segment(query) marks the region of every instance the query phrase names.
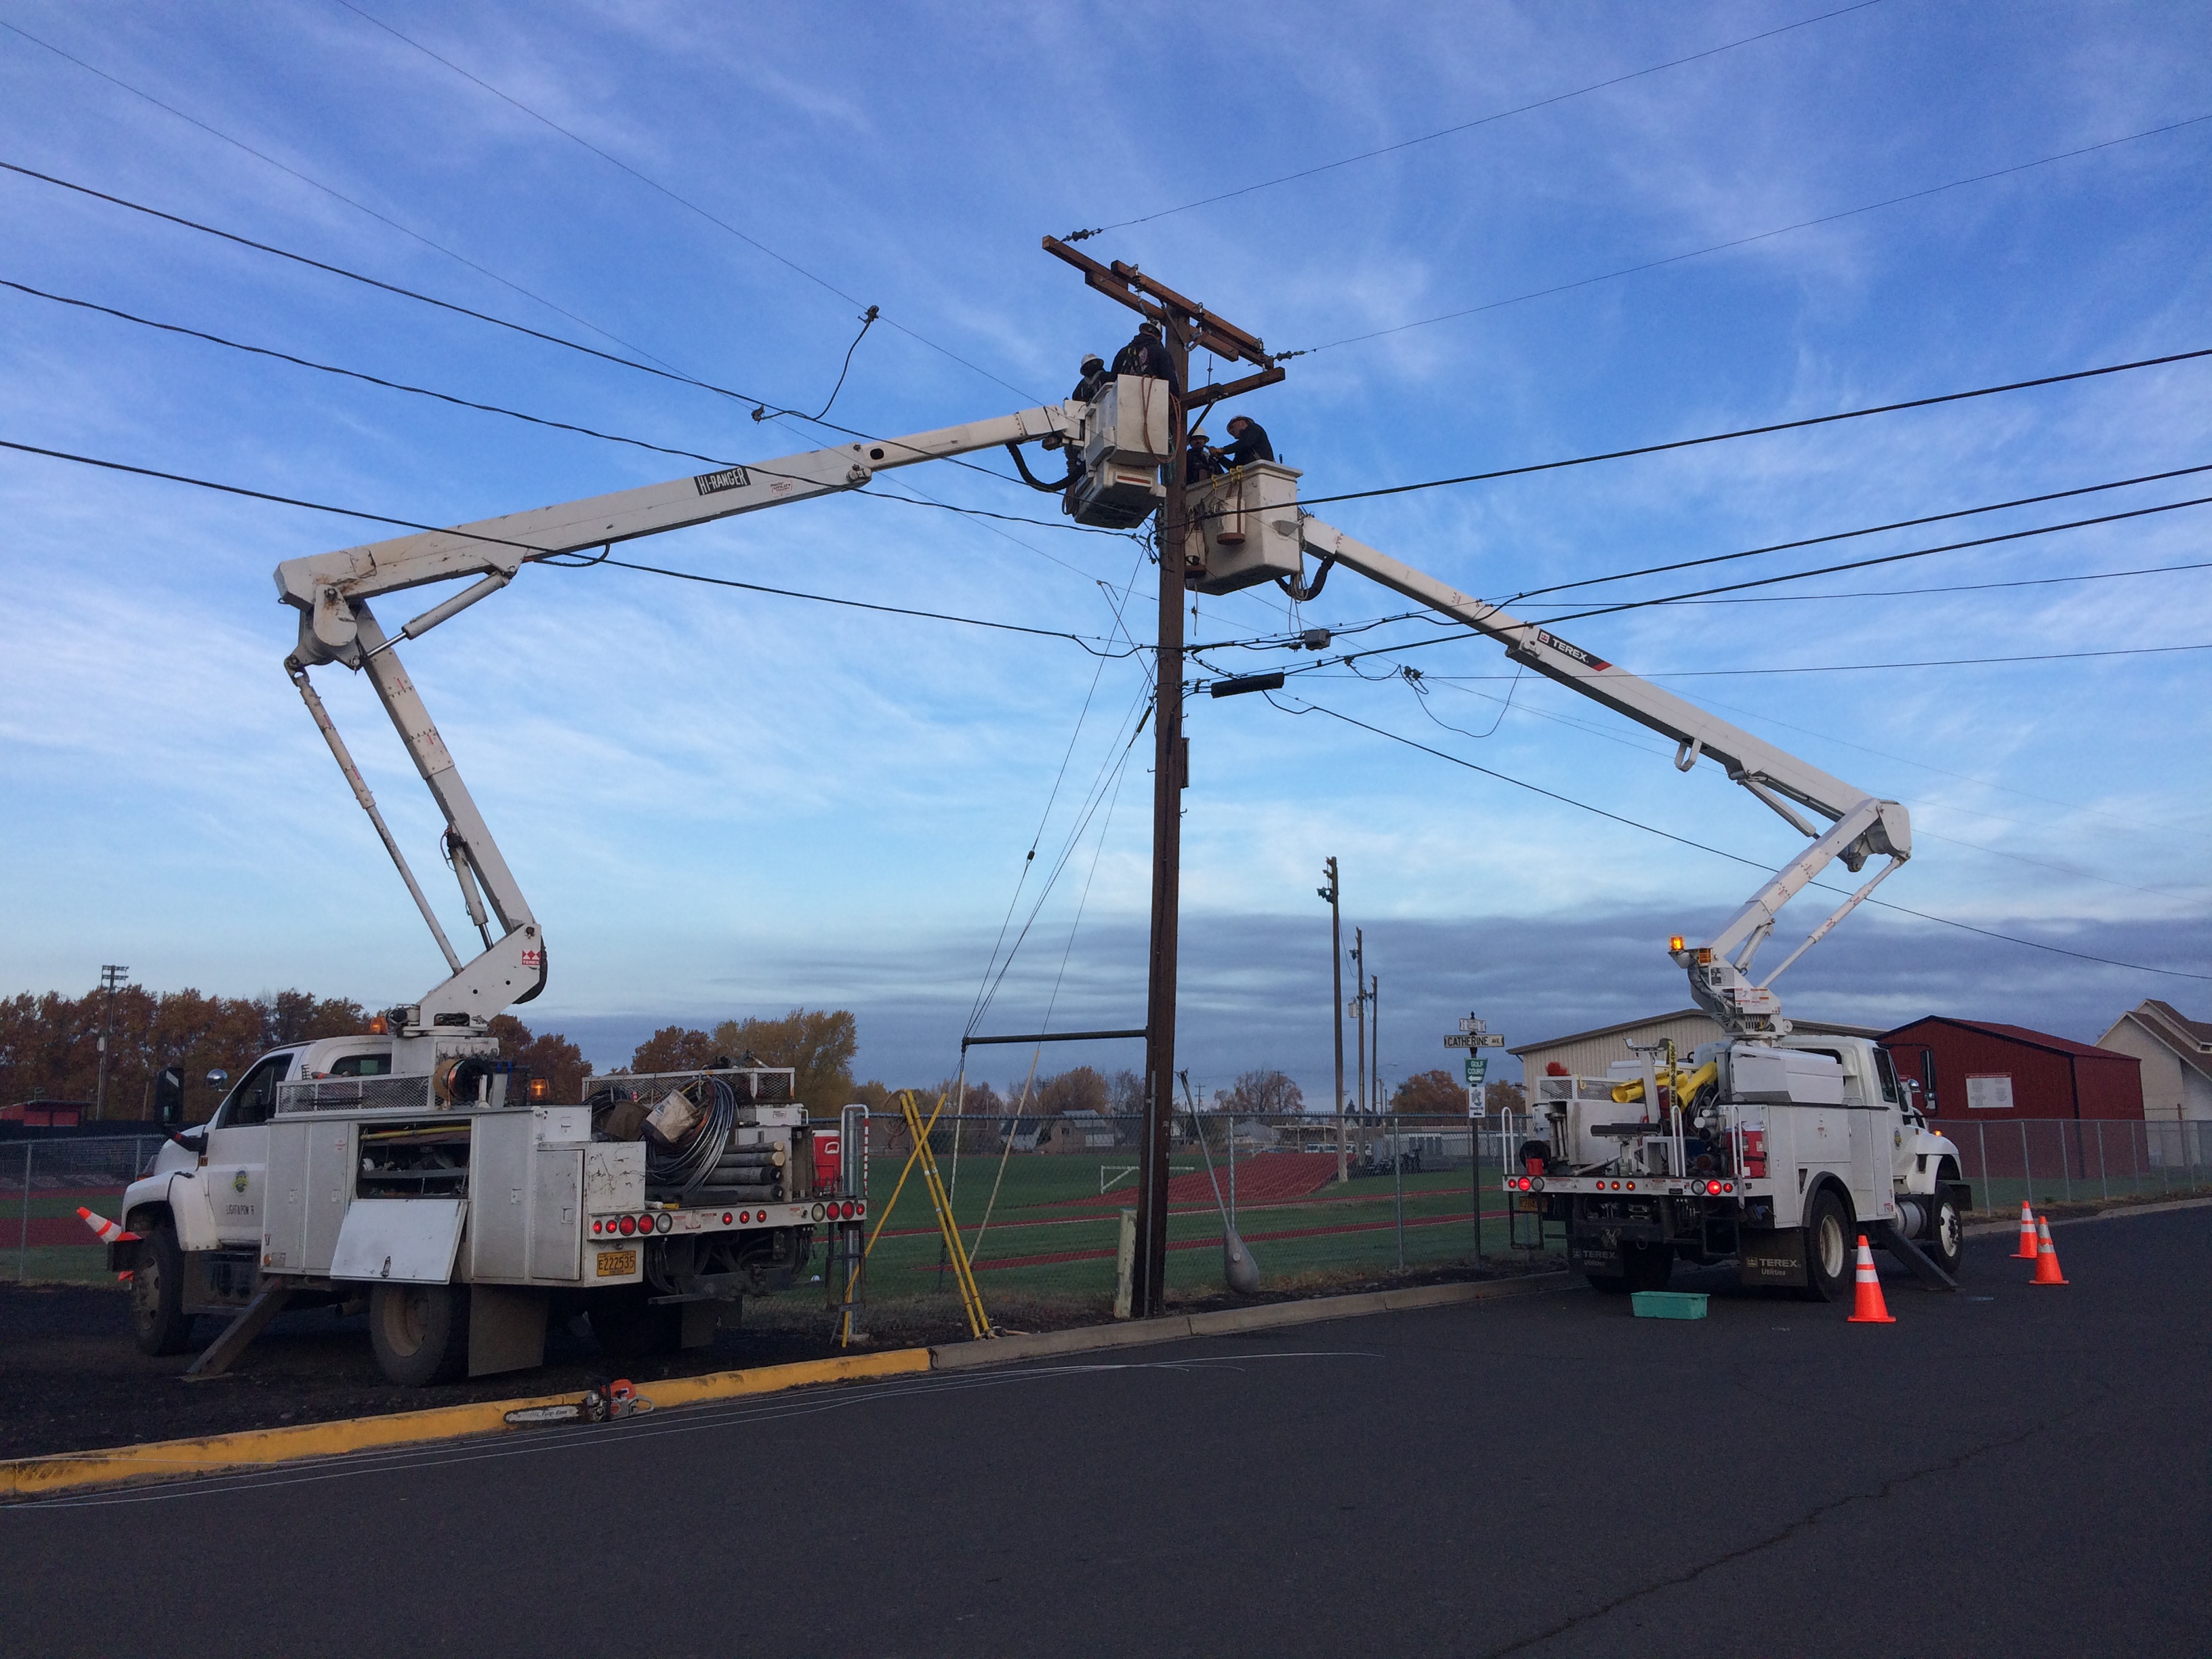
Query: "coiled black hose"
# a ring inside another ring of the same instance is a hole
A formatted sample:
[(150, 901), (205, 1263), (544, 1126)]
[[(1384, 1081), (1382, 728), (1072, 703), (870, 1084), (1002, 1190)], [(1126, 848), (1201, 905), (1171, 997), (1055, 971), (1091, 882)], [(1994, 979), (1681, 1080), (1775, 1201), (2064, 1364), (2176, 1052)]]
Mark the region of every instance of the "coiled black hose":
[[(702, 1075), (685, 1083), (678, 1090), (702, 1114), (688, 1132), (671, 1144), (649, 1133), (645, 1136), (647, 1188), (662, 1192), (672, 1188), (686, 1195), (708, 1180), (727, 1144), (735, 1122), (738, 1103), (734, 1091), (721, 1079)], [(592, 1107), (594, 1130), (600, 1128), (608, 1112), (624, 1097), (641, 1097), (633, 1085), (599, 1091), (587, 1103)]]

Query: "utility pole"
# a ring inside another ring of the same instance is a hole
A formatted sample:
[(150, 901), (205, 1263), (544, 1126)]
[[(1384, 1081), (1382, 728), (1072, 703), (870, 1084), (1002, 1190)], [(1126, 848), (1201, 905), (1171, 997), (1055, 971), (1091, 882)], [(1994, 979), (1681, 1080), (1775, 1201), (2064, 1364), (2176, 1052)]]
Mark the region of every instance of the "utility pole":
[[(1176, 385), (1187, 390), (1170, 402), (1164, 498), (1157, 512), (1159, 592), (1153, 714), (1155, 741), (1152, 884), (1146, 1018), (1146, 1101), (1132, 1279), (1132, 1316), (1141, 1319), (1164, 1310), (1169, 1156), (1175, 1109), (1176, 1034), (1182, 795), (1188, 783), (1188, 748), (1182, 720), (1186, 558), (1185, 459), (1188, 411), (1285, 378), (1261, 341), (1125, 262), (1102, 263), (1079, 252), (1060, 238), (1046, 237), (1043, 249), (1085, 274), (1085, 285), (1161, 325)], [(1188, 357), (1194, 344), (1225, 361), (1253, 363), (1260, 372), (1224, 384), (1188, 388)]]
[(1334, 1012), (1335, 1119), (1338, 1182), (1342, 1184), (1348, 1177), (1347, 1156), (1345, 1137), (1344, 1006), (1341, 993), (1342, 951), (1340, 944), (1340, 887), (1337, 859), (1332, 855), (1324, 861), (1327, 885), (1317, 891), (1329, 904), (1331, 911), (1332, 1004)]
[[(1165, 1197), (1175, 1105), (1176, 1024), (1179, 931), (1179, 874), (1182, 796), (1188, 781), (1188, 747), (1183, 730), (1182, 678), (1184, 630), (1186, 413), (1179, 399), (1170, 404), (1166, 495), (1157, 517), (1158, 602), (1154, 702), (1155, 745), (1152, 884), (1146, 1022), (1147, 1103), (1133, 1286), (1133, 1316), (1152, 1317), (1164, 1311), (1168, 1206)], [(1182, 320), (1170, 313), (1164, 331), (1176, 385), (1187, 385), (1188, 342)]]
[(1365, 974), (1364, 951), (1364, 930), (1355, 927), (1355, 946), (1350, 954), (1355, 967), (1354, 981), (1355, 996), (1352, 1004), (1356, 1020), (1356, 1060), (1357, 1075), (1355, 1116), (1364, 1119), (1368, 1103)]
[(1371, 1010), (1370, 1040), (1372, 1048), (1370, 1073), (1373, 1082), (1375, 1110), (1379, 1118), (1387, 1103), (1380, 1069), (1379, 975), (1370, 975), (1370, 1000)]
[(102, 1029), (99, 1044), (99, 1059), (94, 1112), (94, 1121), (104, 1120), (109, 1066), (112, 1003), (115, 990), (129, 970), (125, 965), (105, 964), (101, 970), (101, 982), (105, 994)]

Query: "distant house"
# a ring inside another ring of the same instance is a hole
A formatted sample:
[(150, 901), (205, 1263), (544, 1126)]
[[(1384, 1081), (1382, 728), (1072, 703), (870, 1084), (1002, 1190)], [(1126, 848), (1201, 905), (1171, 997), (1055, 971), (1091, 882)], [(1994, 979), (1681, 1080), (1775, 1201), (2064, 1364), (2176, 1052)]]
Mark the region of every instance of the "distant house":
[(2189, 1019), (2163, 1000), (2148, 1000), (2125, 1014), (2098, 1039), (2098, 1047), (2135, 1057), (2141, 1064), (2143, 1117), (2152, 1120), (2205, 1121), (2212, 1118), (2212, 1024)]
[(1040, 1116), (1004, 1118), (1000, 1124), (1002, 1144), (1010, 1140), (1012, 1152), (1034, 1152), (1040, 1150), (1039, 1140), (1046, 1127), (1048, 1120)]
[(1043, 1120), (1043, 1126), (1036, 1140), (1036, 1151), (1060, 1153), (1110, 1150), (1119, 1144), (1113, 1123), (1094, 1110), (1078, 1109)]
[(1881, 1038), (1909, 1094), (1929, 1116), (1948, 1121), (1998, 1119), (2137, 1119), (2144, 1115), (2142, 1068), (2137, 1057), (2027, 1028), (1997, 1023), (1933, 1015), (1893, 1030)]

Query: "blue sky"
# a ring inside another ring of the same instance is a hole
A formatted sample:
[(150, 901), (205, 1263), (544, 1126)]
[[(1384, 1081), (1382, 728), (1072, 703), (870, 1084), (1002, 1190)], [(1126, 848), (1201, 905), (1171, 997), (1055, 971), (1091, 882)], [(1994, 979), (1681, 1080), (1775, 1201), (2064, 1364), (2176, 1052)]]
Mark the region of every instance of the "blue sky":
[[(721, 459), (811, 449), (821, 430), (751, 407), (820, 408), (866, 305), (880, 305), (832, 417), (877, 434), (920, 430), (1063, 396), (1082, 352), (1125, 339), (1128, 318), (1036, 250), (1040, 234), (1112, 226), (1085, 249), (1133, 261), (1289, 351), (1290, 380), (1249, 400), (1312, 497), (1536, 462), (2212, 346), (2212, 15), (2197, 5), (1820, 4), (1279, 6), (1242, 32), (1182, 8), (304, 4), (139, 8), (9, 2), (0, 11), (0, 158), (743, 393), (729, 398), (611, 366), (10, 173), (1, 279), (353, 369)], [(950, 1073), (1004, 916), (1036, 917), (982, 1029), (1135, 1024), (1142, 1013), (1150, 744), (1116, 769), (1145, 696), (1141, 664), (1068, 644), (605, 570), (540, 569), (410, 649), (407, 659), (549, 934), (555, 977), (527, 1015), (612, 1061), (652, 1023), (842, 1005), (860, 1016), (862, 1074), (908, 1081)], [(1184, 1055), (1202, 1083), (1277, 1064), (1326, 1093), (1329, 960), (1319, 865), (1334, 854), (1382, 983), (1386, 1075), (1443, 1062), (1436, 1035), (1472, 1006), (1517, 1042), (1684, 1003), (1663, 936), (1716, 923), (1758, 875), (1312, 714), (1318, 704), (1609, 812), (1778, 865), (1796, 838), (1710, 766), (1681, 777), (1661, 742), (1463, 642), (1310, 666), (1290, 697), (1194, 703), (1185, 849)], [(83, 988), (112, 960), (151, 987), (410, 997), (441, 976), (436, 954), (279, 668), (293, 633), (268, 577), (277, 561), (374, 538), (360, 522), (11, 453), (0, 456), (3, 989)], [(1855, 597), (1645, 608), (1567, 625), (1576, 641), (1674, 689), (1914, 812), (1918, 854), (1882, 896), (1974, 928), (2206, 975), (2209, 653), (2057, 656), (2212, 644), (2212, 572), (2046, 581), (2204, 561), (2206, 508), (2186, 508), (1766, 589)], [(2212, 367), (2200, 362), (1649, 458), (1319, 508), (1344, 530), (1486, 597), (2212, 463)], [(454, 522), (681, 475), (696, 463), (381, 390), (0, 289), (0, 438), (426, 522)], [(758, 583), (1106, 637), (1123, 605), (1147, 638), (1150, 573), (1129, 539), (844, 497), (636, 544), (644, 562)], [(2204, 1012), (2207, 981), (2101, 966), (1889, 912), (1861, 912), (1782, 981), (1789, 1007), (1884, 1025), (1938, 1011), (2090, 1036), (2145, 994)], [(2203, 473), (1723, 567), (1759, 576), (2212, 495)], [(434, 878), (435, 817), (364, 686), (333, 668), (319, 683), (417, 869)], [(1052, 501), (972, 471), (903, 472), (882, 492), (1050, 521)], [(1291, 623), (1277, 597), (1200, 600), (1193, 638), (1249, 639)], [(1342, 572), (1298, 623), (1352, 629), (1405, 607)], [(1708, 585), (1677, 576), (1586, 590), (1625, 599)], [(1359, 647), (1408, 645), (1436, 630), (1407, 621), (1358, 635)], [(1134, 1065), (1134, 1046), (1046, 1054)]]

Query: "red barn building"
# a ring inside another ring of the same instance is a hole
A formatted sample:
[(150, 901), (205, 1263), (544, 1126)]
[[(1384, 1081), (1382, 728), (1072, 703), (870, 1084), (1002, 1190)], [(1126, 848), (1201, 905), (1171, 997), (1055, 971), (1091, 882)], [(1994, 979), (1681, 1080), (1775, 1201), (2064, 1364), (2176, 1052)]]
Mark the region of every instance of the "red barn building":
[(2016, 1119), (2138, 1120), (2144, 1117), (2142, 1065), (2136, 1057), (2014, 1025), (1932, 1015), (1893, 1030), (1882, 1037), (1902, 1080), (1926, 1114), (1946, 1122)]

